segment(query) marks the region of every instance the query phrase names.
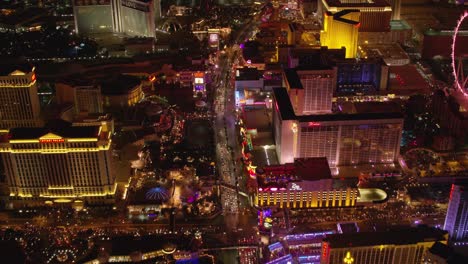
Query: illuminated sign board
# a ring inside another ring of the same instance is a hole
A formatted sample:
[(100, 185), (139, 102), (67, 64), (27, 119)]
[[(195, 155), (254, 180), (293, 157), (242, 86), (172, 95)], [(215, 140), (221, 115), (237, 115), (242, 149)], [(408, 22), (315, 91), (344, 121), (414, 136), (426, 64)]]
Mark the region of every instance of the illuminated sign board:
[(322, 247), (322, 256), (323, 258), (327, 258), (329, 251), (329, 247), (327, 242), (323, 242)]
[(74, 0), (75, 6), (81, 6), (98, 5), (110, 5), (110, 0)]
[(204, 78), (205, 75), (204, 72), (196, 72), (192, 75), (196, 78)]
[(316, 122), (308, 122), (308, 126), (311, 127), (316, 127), (322, 125), (320, 123)]
[(121, 2), (122, 6), (123, 6), (137, 10), (145, 12), (149, 12), (149, 7), (148, 5), (137, 1), (125, 0), (121, 0)]
[(210, 47), (215, 48), (217, 48), (219, 44), (219, 35), (216, 33), (210, 33), (209, 36), (209, 43)]
[(212, 43), (217, 42), (219, 39), (218, 34), (214, 33), (211, 33), (209, 36), (209, 41)]
[(40, 139), (39, 142), (42, 143), (63, 143), (66, 141), (63, 139)]
[(195, 78), (194, 83), (197, 84), (203, 84), (204, 83), (204, 79), (202, 78)]
[(289, 190), (292, 191), (301, 191), (302, 189), (298, 184), (294, 183), (293, 182)]

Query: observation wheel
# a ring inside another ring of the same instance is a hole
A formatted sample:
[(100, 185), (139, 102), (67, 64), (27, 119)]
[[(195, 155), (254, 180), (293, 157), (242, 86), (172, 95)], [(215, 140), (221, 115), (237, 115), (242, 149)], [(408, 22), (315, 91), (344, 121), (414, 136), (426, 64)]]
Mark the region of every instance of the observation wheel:
[(463, 93), (464, 96), (468, 96), (468, 76), (465, 75), (464, 69), (463, 60), (468, 58), (468, 54), (456, 54), (458, 33), (463, 23), (468, 17), (468, 11), (464, 11), (464, 12), (460, 17), (455, 28), (452, 42), (451, 59), (452, 68), (454, 79), (454, 85), (456, 89)]

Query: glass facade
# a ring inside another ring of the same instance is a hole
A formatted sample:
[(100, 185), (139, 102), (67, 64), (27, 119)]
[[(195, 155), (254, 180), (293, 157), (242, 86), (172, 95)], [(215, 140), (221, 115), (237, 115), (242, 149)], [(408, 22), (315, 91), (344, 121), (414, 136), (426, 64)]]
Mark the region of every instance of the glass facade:
[(396, 158), (398, 153), (399, 141), (402, 128), (401, 124), (394, 124), (344, 125), (325, 125), (316, 123), (312, 123), (301, 127), (299, 147), (299, 157), (327, 157), (330, 166), (337, 166), (379, 163), (392, 163)]
[(78, 32), (81, 34), (98, 33), (108, 32), (112, 32), (113, 30), (111, 5), (92, 5), (88, 6), (75, 6), (77, 19), (76, 20)]
[(344, 63), (337, 65), (337, 87), (336, 89), (338, 93), (358, 93), (371, 92), (379, 90), (381, 69), (379, 63)]
[(337, 161), (337, 150), (339, 134), (339, 125), (333, 125), (331, 126), (309, 126), (301, 128), (299, 148), (299, 157), (327, 157), (330, 166), (335, 166)]
[(124, 6), (122, 6), (121, 11), (122, 24), (124, 25), (124, 32), (132, 36), (153, 36), (153, 32), (150, 32), (151, 30), (148, 20), (148, 13), (140, 10)]
[(396, 157), (396, 151), (399, 145), (399, 136), (401, 133), (401, 125), (397, 124), (377, 124), (373, 125), (349, 125), (341, 127), (341, 142), (339, 152), (339, 165), (348, 165), (370, 163), (390, 163), (394, 161)]

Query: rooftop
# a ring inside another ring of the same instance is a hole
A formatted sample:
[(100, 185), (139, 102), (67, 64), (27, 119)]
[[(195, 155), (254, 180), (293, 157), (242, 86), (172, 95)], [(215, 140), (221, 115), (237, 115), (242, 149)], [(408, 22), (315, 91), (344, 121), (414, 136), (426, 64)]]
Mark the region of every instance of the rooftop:
[(415, 65), (406, 65), (402, 66), (389, 66), (389, 74), (388, 89), (387, 93), (394, 93), (400, 95), (410, 95), (418, 93), (425, 94), (429, 94), (431, 89), (428, 82), (424, 78), (418, 70)]
[(244, 67), (242, 68), (237, 68), (236, 71), (236, 81), (252, 80), (256, 80), (260, 79), (261, 75), (260, 71), (257, 68), (253, 67)]
[(340, 233), (355, 233), (359, 232), (359, 228), (356, 222), (350, 222), (346, 223), (338, 223), (337, 226)]
[(184, 235), (180, 236), (174, 235), (149, 235), (140, 237), (128, 236), (114, 237), (107, 246), (110, 252), (109, 252), (111, 256), (117, 256), (128, 255), (132, 253), (138, 251), (144, 253), (153, 251), (166, 249), (167, 251), (171, 251), (176, 248), (181, 250), (188, 249), (191, 239), (190, 239)]
[(283, 165), (273, 165), (265, 166), (256, 170), (258, 183), (259, 187), (286, 186), (291, 182), (310, 181), (316, 181), (326, 179), (332, 179), (331, 172), (326, 157), (320, 157), (318, 158), (303, 158), (295, 159), (293, 163), (287, 163)]
[[(402, 119), (404, 115), (400, 112), (371, 112), (366, 112), (366, 110), (370, 110), (373, 108), (370, 106), (358, 106), (361, 112), (357, 111), (354, 113), (339, 113), (316, 115), (297, 116), (294, 111), (287, 92), (285, 88), (273, 88), (273, 91), (277, 110), (280, 114), (282, 120), (297, 120), (300, 122), (312, 122), (335, 121), (362, 120), (368, 120), (395, 119)], [(386, 108), (388, 107), (383, 105), (381, 108)], [(380, 104), (386, 104), (385, 102)]]
[(3, 61), (0, 65), (0, 76), (7, 76), (16, 71), (20, 71), (27, 74), (27, 73), (31, 72), (34, 66), (29, 63), (25, 62), (11, 62)]
[(394, 230), (390, 230), (382, 232), (364, 232), (358, 233), (336, 234), (328, 235), (323, 241), (328, 243), (331, 249), (338, 248), (360, 247), (382, 245), (404, 245), (413, 244), (421, 242), (438, 241), (447, 241), (447, 232), (443, 230), (434, 228), (424, 227), (408, 227)]
[(404, 65), (409, 64), (410, 60), (406, 52), (402, 49), (400, 45), (396, 43), (392, 43), (388, 44), (365, 44), (359, 46), (359, 53), (362, 58), (369, 58), (378, 59), (382, 58), (385, 63), (390, 66), (393, 65)]
[(284, 70), (285, 78), (290, 87), (294, 89), (303, 89), (302, 82), (301, 84), (300, 78), (295, 69), (286, 69)]
[(438, 256), (447, 261), (446, 263), (452, 264), (461, 263), (468, 263), (468, 258), (467, 258), (462, 255), (455, 252), (453, 248), (448, 246), (448, 245), (438, 242), (436, 242), (429, 250), (429, 252), (433, 254)]
[(9, 134), (9, 139), (12, 140), (37, 139), (50, 133), (59, 136), (66, 138), (94, 138), (98, 137), (100, 126), (82, 126), (74, 127), (71, 123), (61, 120), (53, 120), (44, 127), (26, 128), (14, 128), (10, 129)]
[(376, 0), (370, 1), (366, 0), (356, 1), (336, 0), (324, 0), (329, 7), (341, 7), (345, 8), (370, 7), (391, 7), (389, 3), (387, 1), (383, 0)]
[(410, 30), (411, 28), (411, 27), (406, 21), (402, 20), (394, 20), (390, 21), (391, 30)]
[(119, 95), (124, 94), (133, 89), (138, 85), (141, 83), (141, 79), (135, 76), (119, 74), (110, 79), (102, 81), (101, 84), (101, 91), (103, 95)]

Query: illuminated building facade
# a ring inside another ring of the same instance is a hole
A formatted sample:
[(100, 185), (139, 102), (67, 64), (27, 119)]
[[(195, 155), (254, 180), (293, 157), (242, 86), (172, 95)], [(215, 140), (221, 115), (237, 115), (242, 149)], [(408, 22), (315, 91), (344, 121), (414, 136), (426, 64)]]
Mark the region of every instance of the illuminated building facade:
[(333, 93), (336, 88), (336, 71), (330, 67), (321, 67), (318, 69), (300, 68), (284, 70), (284, 85), (288, 91), (289, 97), (295, 113), (298, 115), (302, 115), (324, 113), (331, 113)]
[(380, 60), (366, 60), (366, 59), (357, 61), (353, 59), (348, 59), (346, 60), (342, 60), (336, 61), (335, 65), (337, 74), (336, 94), (341, 95), (361, 93), (370, 93), (387, 89), (388, 77), (388, 67)]
[(392, 6), (385, 0), (321, 0), (318, 6), (318, 15), (323, 18), (324, 24), (325, 26), (326, 13), (329, 12), (336, 14), (346, 10), (355, 10), (361, 13), (358, 20), (359, 24), (359, 32), (386, 32), (390, 31), (390, 22), (392, 18)]
[(106, 122), (101, 122), (101, 125), (79, 126), (74, 126), (70, 123), (58, 120), (44, 127), (26, 128), (10, 128), (8, 135), (2, 138), (0, 145), (0, 153), (5, 167), (6, 177), (10, 192), (10, 199), (15, 203), (33, 205), (55, 202), (70, 202), (77, 199), (92, 202), (112, 201), (116, 188), (115, 177), (111, 168), (110, 137), (112, 133), (111, 128)]
[(40, 107), (36, 81), (36, 75), (34, 71), (34, 67), (24, 64), (26, 65), (0, 65), (0, 130), (4, 130), (13, 127), (32, 127), (40, 125)]
[(445, 221), (444, 226), (444, 230), (448, 231), (450, 236), (450, 240), (454, 241), (461, 240), (468, 238), (468, 184), (464, 183), (465, 184), (453, 184), (451, 189), (450, 198)]
[(323, 29), (321, 32), (320, 37), (321, 45), (326, 46), (331, 49), (339, 49), (344, 46), (346, 50), (346, 58), (355, 58), (357, 53), (358, 33), (360, 22), (359, 23), (360, 14), (359, 10), (349, 9), (338, 12), (334, 14), (327, 12), (324, 15)]
[(78, 34), (88, 34), (108, 32), (115, 32), (124, 33), (131, 36), (136, 36), (155, 37), (155, 14), (160, 14), (160, 1), (146, 0), (74, 0), (73, 4), (75, 23), (75, 29)]
[(155, 37), (155, 3), (151, 0), (120, 0), (120, 3), (116, 9), (115, 7), (116, 16), (115, 14), (117, 27), (116, 31), (125, 33), (131, 36), (136, 36)]
[(136, 105), (143, 97), (143, 87), (152, 85), (153, 84), (134, 75), (117, 74), (119, 75), (113, 75), (109, 78), (101, 79), (87, 79), (86, 76), (79, 76), (78, 78), (61, 81), (56, 84), (56, 94), (57, 102), (61, 104), (74, 104), (76, 113), (86, 112), (89, 113), (102, 113), (104, 107), (122, 107)]
[(378, 109), (381, 103), (369, 103), (355, 104), (353, 110), (348, 113), (343, 112), (330, 114), (299, 116), (295, 114), (286, 89), (282, 88), (274, 88), (274, 103), (273, 118), (274, 134), (277, 154), (280, 163), (293, 162), (295, 158), (326, 157), (331, 167), (364, 164), (391, 164), (397, 160), (403, 124), (403, 114), (393, 109), (389, 112), (376, 112), (372, 109)]
[(355, 205), (358, 196), (358, 192), (357, 188), (349, 187), (336, 187), (332, 178), (330, 169), (326, 158), (310, 158), (308, 159), (295, 159), (294, 162), (276, 166), (267, 166), (261, 169), (257, 168), (255, 176), (257, 179), (258, 187), (254, 197), (255, 205), (261, 207), (275, 206), (281, 208), (308, 208), (331, 207), (346, 207)]
[(438, 229), (426, 227), (419, 227), (415, 228), (407, 228), (381, 232), (368, 232), (327, 235), (322, 243), (321, 258), (320, 264), (339, 264), (343, 263), (380, 264), (423, 263), (423, 258), (428, 250), (437, 242), (446, 244), (448, 236), (445, 231)]
[(102, 81), (100, 84), (100, 86), (105, 107), (113, 107), (132, 106), (138, 103), (143, 97), (143, 89), (142, 89), (144, 81), (142, 81), (138, 76), (124, 75), (122, 74), (110, 79)]
[(73, 0), (73, 8), (75, 24), (75, 29), (76, 33), (83, 34), (90, 34), (97, 33), (112, 32), (114, 28), (114, 23), (115, 19), (113, 9), (112, 9), (114, 2), (119, 0)]
[(403, 0), (388, 0), (389, 4), (391, 4), (392, 14), (391, 20), (400, 20), (401, 8), (401, 1)]
[(103, 111), (102, 101), (101, 90), (99, 86), (78, 86), (73, 88), (74, 94), (74, 100), (75, 112), (78, 113), (86, 112), (87, 113), (102, 113)]
[(200, 71), (198, 71), (193, 73), (193, 85), (192, 83), (193, 89), (193, 94), (195, 98), (199, 93), (205, 95), (206, 91), (206, 86), (205, 73)]

